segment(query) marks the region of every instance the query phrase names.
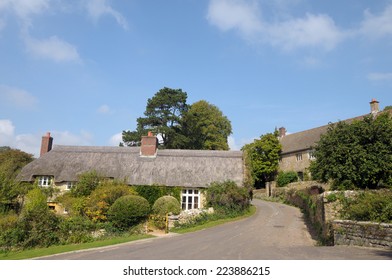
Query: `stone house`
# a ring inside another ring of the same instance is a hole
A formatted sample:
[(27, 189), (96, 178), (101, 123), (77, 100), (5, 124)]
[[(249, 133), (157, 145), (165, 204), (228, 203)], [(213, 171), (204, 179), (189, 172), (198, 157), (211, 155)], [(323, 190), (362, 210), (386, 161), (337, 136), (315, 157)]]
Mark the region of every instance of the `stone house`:
[[(159, 150), (157, 137), (151, 134), (142, 138), (141, 147), (103, 147), (81, 146), (69, 146), (53, 145), (53, 139), (48, 132), (42, 139), (40, 157), (24, 167), (19, 175), (19, 180), (27, 182), (38, 182), (39, 186), (44, 187), (56, 186), (62, 192), (68, 191), (77, 183), (79, 174), (94, 170), (106, 178), (124, 180), (129, 186), (150, 186), (154, 185), (172, 187), (182, 187), (182, 210), (202, 208), (204, 199), (202, 190), (206, 188), (213, 182), (221, 182), (232, 179), (239, 186), (243, 186), (244, 176), (244, 170), (243, 155), (241, 151), (217, 151), (185, 150)], [(61, 213), (61, 207), (53, 203), (48, 205)]]
[[(279, 169), (284, 172), (291, 171), (296, 171), (301, 181), (302, 180), (306, 179), (311, 161), (315, 159), (313, 153), (313, 149), (319, 140), (321, 135), (327, 132), (329, 125), (322, 126), (299, 132), (291, 134), (286, 134), (286, 128), (282, 127), (279, 130), (279, 137), (282, 147), (281, 157), (279, 163)], [(370, 114), (376, 115), (380, 112), (379, 107), (379, 102), (374, 99), (370, 103)], [(350, 123), (356, 120), (360, 120), (369, 114), (364, 115), (348, 119), (343, 121)]]

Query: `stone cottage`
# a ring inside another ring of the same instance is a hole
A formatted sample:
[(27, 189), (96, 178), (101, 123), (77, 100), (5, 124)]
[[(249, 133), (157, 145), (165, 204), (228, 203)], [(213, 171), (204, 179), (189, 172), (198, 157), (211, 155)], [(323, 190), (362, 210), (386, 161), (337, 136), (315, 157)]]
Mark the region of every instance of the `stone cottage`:
[[(321, 135), (327, 132), (329, 125), (318, 127), (303, 131), (286, 135), (286, 130), (283, 126), (279, 130), (279, 138), (282, 145), (281, 160), (280, 158), (279, 167), (281, 171), (295, 171), (301, 180), (303, 180), (307, 173), (311, 161), (315, 159), (313, 153), (313, 149), (319, 140)], [(376, 115), (380, 112), (379, 107), (379, 103), (377, 100), (373, 99), (370, 103), (371, 114)], [(360, 120), (369, 114), (364, 115), (345, 120), (343, 121), (350, 123), (356, 120)], [(391, 112), (392, 110), (387, 110)]]
[[(151, 134), (142, 138), (141, 147), (102, 147), (80, 146), (69, 146), (53, 145), (53, 139), (49, 133), (42, 137), (41, 156), (23, 168), (19, 176), (20, 181), (31, 182), (37, 181), (40, 187), (57, 186), (62, 193), (69, 190), (77, 183), (79, 174), (94, 170), (106, 178), (125, 180), (130, 187), (138, 185), (147, 186), (155, 185), (173, 187), (182, 187), (182, 209), (186, 210), (198, 208), (202, 208), (203, 195), (201, 191), (206, 188), (213, 182), (222, 182), (228, 180), (236, 182), (238, 186), (242, 186), (244, 179), (244, 170), (243, 155), (241, 151), (164, 150), (159, 150), (157, 137)], [(57, 205), (51, 205), (55, 207), (57, 211)]]

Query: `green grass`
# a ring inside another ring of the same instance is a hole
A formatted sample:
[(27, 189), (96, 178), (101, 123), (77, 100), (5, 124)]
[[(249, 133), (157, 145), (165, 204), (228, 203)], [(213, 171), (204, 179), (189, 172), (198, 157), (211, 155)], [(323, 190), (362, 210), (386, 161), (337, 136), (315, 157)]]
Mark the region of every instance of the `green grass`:
[(46, 248), (40, 248), (28, 250), (2, 253), (0, 253), (0, 260), (14, 260), (29, 259), (51, 255), (79, 250), (83, 250), (102, 247), (114, 245), (148, 238), (154, 237), (150, 235), (131, 235), (133, 236), (120, 237), (116, 237), (111, 239), (95, 241), (94, 242), (78, 244), (65, 245), (53, 246)]
[(248, 212), (243, 215), (237, 217), (231, 218), (227, 218), (216, 220), (210, 221), (202, 224), (187, 228), (172, 229), (171, 232), (183, 234), (186, 233), (193, 232), (209, 228), (220, 225), (226, 223), (240, 220), (251, 216), (255, 214), (257, 209), (256, 208), (256, 207), (252, 205), (249, 210)]

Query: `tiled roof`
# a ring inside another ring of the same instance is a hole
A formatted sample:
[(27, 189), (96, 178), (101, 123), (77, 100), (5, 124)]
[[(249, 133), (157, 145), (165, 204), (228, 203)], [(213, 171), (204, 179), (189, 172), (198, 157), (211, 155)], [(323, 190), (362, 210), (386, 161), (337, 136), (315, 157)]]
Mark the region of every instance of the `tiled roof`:
[[(327, 132), (329, 125), (325, 125), (319, 127), (287, 135), (281, 138), (280, 141), (282, 145), (282, 155), (301, 151), (308, 150), (315, 146), (320, 139), (321, 135)], [(368, 114), (348, 119), (342, 121), (345, 122), (350, 123), (356, 120), (362, 120), (364, 117), (370, 115)]]

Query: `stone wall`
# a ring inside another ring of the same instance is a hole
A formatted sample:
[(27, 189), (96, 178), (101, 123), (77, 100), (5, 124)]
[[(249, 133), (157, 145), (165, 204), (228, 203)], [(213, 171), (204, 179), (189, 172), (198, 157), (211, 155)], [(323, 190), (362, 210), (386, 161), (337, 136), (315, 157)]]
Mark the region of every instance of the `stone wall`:
[(343, 192), (333, 191), (323, 191), (329, 188), (325, 185), (321, 185), (316, 182), (301, 182), (289, 184), (288, 187), (280, 188), (276, 188), (272, 191), (273, 196), (282, 198), (291, 204), (301, 208), (316, 231), (321, 242), (326, 245), (355, 245), (359, 246), (386, 247), (392, 248), (392, 224), (384, 224), (367, 222), (345, 221), (341, 221), (339, 213), (341, 209), (341, 203), (336, 197), (343, 194), (346, 197), (352, 197), (358, 194), (354, 191), (347, 191)]
[(392, 248), (392, 224), (378, 223), (337, 220), (333, 221), (334, 239), (334, 245), (349, 245), (362, 246), (373, 247), (388, 248)]

